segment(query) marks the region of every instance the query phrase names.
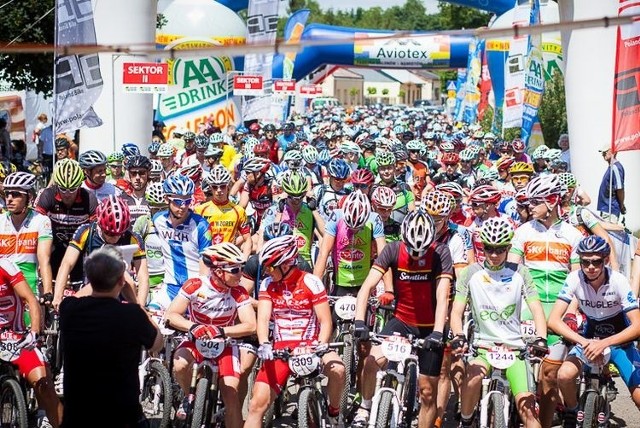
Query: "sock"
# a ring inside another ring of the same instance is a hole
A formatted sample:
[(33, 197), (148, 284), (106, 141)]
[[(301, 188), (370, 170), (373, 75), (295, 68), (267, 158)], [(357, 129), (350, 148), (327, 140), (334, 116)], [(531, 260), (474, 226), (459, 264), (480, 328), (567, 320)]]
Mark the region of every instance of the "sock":
[(368, 410), (370, 410), (372, 405), (372, 401), (371, 399), (367, 400), (363, 399), (360, 405), (361, 408)]
[(328, 413), (330, 417), (334, 417), (339, 416), (340, 410), (339, 408), (332, 407), (330, 404), (328, 407)]

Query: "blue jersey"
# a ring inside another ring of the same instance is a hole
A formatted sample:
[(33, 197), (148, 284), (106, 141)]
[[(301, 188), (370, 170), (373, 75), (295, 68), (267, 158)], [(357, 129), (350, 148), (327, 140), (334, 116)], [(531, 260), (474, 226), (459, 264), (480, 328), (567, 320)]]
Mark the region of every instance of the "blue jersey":
[(165, 268), (164, 282), (167, 286), (167, 291), (172, 299), (187, 279), (199, 276), (199, 270), (200, 253), (212, 244), (209, 229), (209, 223), (201, 216), (191, 212), (186, 220), (175, 228), (171, 225), (168, 209), (157, 213), (153, 218), (153, 221), (157, 234), (160, 239)]

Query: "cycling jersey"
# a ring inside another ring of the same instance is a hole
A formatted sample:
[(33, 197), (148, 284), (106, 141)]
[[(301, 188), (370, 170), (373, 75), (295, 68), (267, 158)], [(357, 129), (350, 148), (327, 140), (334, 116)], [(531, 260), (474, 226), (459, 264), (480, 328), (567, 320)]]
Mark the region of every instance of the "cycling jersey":
[(211, 245), (211, 237), (208, 222), (201, 216), (191, 212), (183, 223), (174, 228), (170, 220), (170, 214), (168, 209), (155, 214), (153, 220), (156, 231), (161, 241), (163, 258), (165, 265), (165, 283), (168, 287), (167, 292), (171, 300), (175, 297), (181, 285), (190, 277), (198, 276), (200, 269), (200, 258), (199, 254)]
[(351, 189), (347, 187), (343, 187), (343, 189), (337, 191), (332, 188), (330, 184), (326, 184), (317, 187), (314, 191), (314, 198), (316, 199), (319, 213), (325, 222), (329, 220), (331, 214), (338, 206), (338, 204), (342, 197), (351, 193)]
[(259, 185), (251, 185), (247, 182), (244, 186), (243, 191), (249, 193), (249, 199), (255, 211), (256, 209), (258, 224), (265, 210), (271, 206), (273, 199), (272, 179), (265, 176), (264, 182)]
[(406, 183), (396, 180), (392, 185), (379, 183), (372, 190), (379, 186), (383, 186), (391, 188), (396, 193), (397, 197), (396, 203), (392, 212), (390, 219), (396, 223), (401, 224), (409, 210), (409, 205), (415, 201), (414, 195), (410, 188)]
[(468, 262), (467, 255), (467, 246), (463, 237), (459, 232), (454, 229), (448, 228), (441, 236), (435, 239), (439, 242), (447, 245), (451, 253), (452, 261), (454, 267), (459, 267), (466, 266)]
[(139, 198), (132, 194), (123, 193), (120, 197), (128, 206), (130, 214), (131, 221), (131, 225), (133, 225), (139, 217), (146, 215), (150, 215), (151, 211), (148, 203), (145, 197), (143, 196)]
[(188, 279), (180, 289), (178, 295), (189, 302), (188, 308), (189, 318), (194, 322), (222, 327), (234, 325), (238, 309), (251, 304), (251, 300), (246, 290), (242, 286), (234, 287), (229, 287), (225, 289), (219, 289), (208, 276), (198, 276), (200, 277)]
[(27, 215), (17, 231), (14, 225), (9, 212), (0, 213), (0, 257), (7, 258), (18, 266), (24, 275), (27, 282), (34, 294), (38, 295), (37, 254), (37, 249), (39, 241), (52, 240), (52, 229), (51, 222), (47, 217), (36, 212), (32, 208), (27, 208)]
[(229, 242), (234, 243), (235, 239), (238, 234), (243, 235), (250, 233), (250, 230), (245, 211), (242, 207), (230, 201), (225, 204), (219, 205), (210, 201), (195, 207), (194, 212), (203, 217), (209, 222), (211, 238), (214, 245), (223, 242)]
[(474, 329), (474, 344), (479, 347), (488, 348), (498, 344), (502, 344), (512, 349), (519, 349), (525, 346), (522, 336), (520, 315), (523, 298), (527, 303), (539, 300), (538, 294), (528, 269), (522, 265), (508, 263), (495, 270), (484, 268), (482, 264), (475, 263), (462, 271), (460, 276), (456, 281), (456, 293), (455, 300), (465, 303), (469, 302), (475, 324)]
[(450, 251), (446, 245), (436, 242), (431, 245), (425, 255), (415, 261), (409, 254), (404, 243), (399, 241), (387, 244), (373, 264), (373, 268), (384, 274), (390, 268), (392, 272), (396, 304), (395, 317), (409, 326), (426, 327), (432, 327), (435, 321), (436, 295), (437, 282), (441, 278), (453, 279), (453, 269)]
[(267, 144), (269, 148), (269, 153), (268, 157), (271, 162), (275, 164), (279, 163), (278, 153), (280, 149), (280, 146), (277, 139), (269, 140), (265, 138), (262, 142)]
[(274, 282), (270, 276), (261, 282), (259, 296), (259, 300), (271, 301), (272, 307), (272, 319), (274, 323), (274, 346), (277, 350), (281, 346), (286, 346), (293, 341), (297, 342), (317, 340), (320, 327), (314, 308), (316, 305), (327, 302), (327, 297), (324, 286), (320, 279), (313, 275), (295, 268), (284, 280)]
[[(311, 263), (311, 245), (313, 241), (315, 226), (315, 221), (312, 212), (306, 203), (302, 203), (298, 212), (294, 213), (290, 206), (283, 202), (280, 204), (274, 205), (265, 211), (261, 224), (263, 228), (275, 222), (279, 212), (281, 214), (276, 222), (288, 224), (291, 228), (295, 237), (300, 255), (309, 263)], [(282, 204), (282, 209), (279, 208)]]
[(163, 282), (165, 269), (163, 256), (161, 239), (156, 232), (153, 222), (150, 215), (139, 217), (134, 225), (132, 230), (141, 236), (144, 241), (147, 263), (147, 267), (149, 275), (149, 283), (150, 287), (154, 287)]
[(368, 220), (362, 229), (355, 231), (349, 228), (344, 220), (344, 212), (340, 209), (336, 209), (332, 214), (325, 226), (325, 233), (336, 238), (332, 251), (332, 258), (334, 269), (335, 285), (343, 287), (360, 287), (366, 278), (371, 267), (372, 254), (371, 249), (372, 242), (379, 238), (384, 237), (384, 228), (380, 217), (376, 212), (371, 213)]
[[(77, 250), (86, 257), (96, 250), (101, 248), (106, 244), (100, 232), (96, 221), (79, 227), (69, 245)], [(120, 237), (116, 243), (110, 245), (118, 246), (135, 245), (137, 248), (133, 255), (133, 260), (138, 260), (146, 257), (144, 243), (141, 237), (136, 233), (129, 231), (125, 231)], [(125, 262), (130, 263), (130, 260), (125, 260)]]
[(82, 189), (83, 188), (94, 194), (98, 201), (99, 202), (106, 198), (110, 196), (121, 196), (122, 191), (112, 184), (107, 182), (106, 182), (101, 186), (97, 187), (91, 183), (87, 180), (85, 180), (82, 185)]
[[(259, 295), (259, 283), (269, 276), (267, 274), (262, 268), (259, 262), (259, 254), (253, 254), (248, 259), (244, 267), (242, 276), (248, 280), (254, 285), (253, 290), (253, 297), (258, 299)], [(297, 263), (296, 267), (301, 270), (308, 273), (313, 273), (313, 269), (310, 263), (303, 259), (298, 253)]]
[(0, 295), (0, 306), (1, 310), (0, 317), (0, 329), (10, 329), (17, 332), (22, 332), (26, 330), (24, 319), (24, 306), (22, 301), (14, 291), (14, 287), (26, 279), (16, 264), (5, 258), (0, 258)]

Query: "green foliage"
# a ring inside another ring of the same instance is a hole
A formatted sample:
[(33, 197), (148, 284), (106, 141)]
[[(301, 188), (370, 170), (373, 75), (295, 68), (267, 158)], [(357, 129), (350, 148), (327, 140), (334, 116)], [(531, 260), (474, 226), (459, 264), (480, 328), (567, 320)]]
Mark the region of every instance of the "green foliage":
[(352, 97), (354, 97), (358, 95), (360, 91), (357, 88), (353, 87), (352, 89), (351, 87), (349, 92)]
[[(375, 95), (377, 92), (377, 88), (373, 87), (368, 87), (367, 90), (368, 94), (373, 95)], [(384, 94), (384, 89), (383, 92)]]
[(158, 13), (156, 17), (156, 29), (162, 29), (168, 22), (168, 20), (164, 14), (160, 13)]
[(405, 95), (406, 97), (406, 92), (403, 90), (399, 90), (398, 95), (398, 97), (402, 99), (404, 102)]
[(539, 111), (539, 117), (544, 137), (545, 145), (556, 148), (558, 139), (561, 134), (566, 133), (568, 128), (567, 119), (566, 104), (564, 84), (564, 78), (561, 72), (554, 72), (550, 80), (545, 81), (545, 91)]
[(388, 88), (384, 88), (383, 90), (382, 88), (382, 94), (386, 96), (387, 95), (389, 94), (389, 90)]

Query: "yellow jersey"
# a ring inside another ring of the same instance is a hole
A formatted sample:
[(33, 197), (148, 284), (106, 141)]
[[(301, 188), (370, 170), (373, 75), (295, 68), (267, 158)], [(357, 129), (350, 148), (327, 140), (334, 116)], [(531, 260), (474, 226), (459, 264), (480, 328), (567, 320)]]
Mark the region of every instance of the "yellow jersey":
[(212, 237), (212, 244), (227, 242), (235, 243), (235, 239), (238, 234), (242, 235), (250, 233), (250, 230), (245, 210), (240, 206), (230, 201), (222, 205), (217, 205), (212, 201), (208, 201), (195, 207), (194, 211), (206, 219), (210, 225), (209, 229)]

